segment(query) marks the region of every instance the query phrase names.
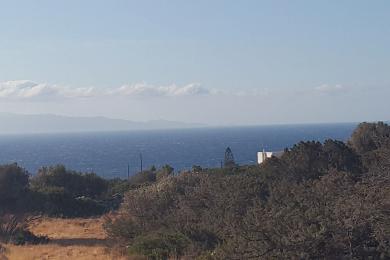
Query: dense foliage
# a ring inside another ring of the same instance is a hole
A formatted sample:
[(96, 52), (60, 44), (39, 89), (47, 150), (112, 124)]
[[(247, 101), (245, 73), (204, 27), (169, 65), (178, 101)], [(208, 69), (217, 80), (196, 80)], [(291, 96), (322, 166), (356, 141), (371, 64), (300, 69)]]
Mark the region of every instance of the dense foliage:
[(129, 183), (125, 180), (106, 180), (92, 173), (80, 173), (68, 170), (62, 165), (41, 168), (36, 175), (31, 176), (22, 168), (15, 164), (6, 165), (0, 166), (0, 216), (7, 213), (16, 214), (44, 214), (49, 216), (72, 217), (83, 217), (103, 214), (118, 207), (122, 199), (123, 194), (129, 187)]
[(51, 167), (44, 167), (39, 170), (36, 176), (32, 177), (31, 185), (32, 189), (37, 190), (46, 190), (52, 188), (62, 189), (65, 193), (69, 194), (73, 197), (78, 197), (83, 196), (92, 198), (96, 198), (100, 196), (107, 190), (108, 182), (100, 177), (93, 173), (88, 173), (84, 174), (73, 171), (69, 171), (62, 165)]
[(17, 244), (30, 243), (39, 243), (46, 242), (47, 238), (37, 237), (27, 230), (28, 218), (23, 217), (30, 215), (44, 215), (58, 217), (80, 217), (99, 216), (112, 210), (116, 210), (119, 206), (126, 191), (140, 187), (165, 178), (173, 174), (173, 168), (167, 165), (158, 170), (154, 169), (137, 174), (129, 180), (114, 179), (106, 180), (92, 173), (81, 173), (69, 170), (62, 165), (41, 168), (36, 175), (31, 176), (22, 168), (15, 164), (0, 166), (0, 242), (8, 242)]
[(129, 189), (127, 180), (106, 180), (94, 174), (90, 173), (85, 174), (67, 170), (64, 166), (60, 165), (51, 167), (47, 167), (40, 169), (37, 175), (31, 176), (22, 168), (15, 164), (6, 165), (0, 166), (0, 242), (19, 244), (30, 243), (34, 244), (47, 242), (47, 238), (36, 236), (26, 229), (30, 218), (24, 216), (45, 215), (59, 217), (83, 217), (101, 215), (109, 211), (117, 208), (121, 202), (124, 191)]
[(26, 171), (15, 164), (6, 165), (0, 166), (0, 213), (10, 208), (14, 207), (17, 203), (25, 194), (28, 189), (28, 181), (29, 177)]
[(302, 142), (285, 151), (281, 158), (270, 158), (260, 166), (246, 166), (218, 169), (203, 169), (195, 166), (193, 171), (174, 176), (170, 175), (162, 179), (145, 178), (144, 184), (127, 192), (120, 210), (117, 215), (108, 219), (106, 228), (111, 237), (128, 250), (130, 254), (141, 254), (153, 259), (166, 259), (170, 257), (182, 257), (206, 259), (390, 259), (390, 165), (389, 126), (382, 123), (374, 124), (362, 123), (356, 130), (347, 144), (339, 141), (328, 140), (323, 143), (315, 142)]

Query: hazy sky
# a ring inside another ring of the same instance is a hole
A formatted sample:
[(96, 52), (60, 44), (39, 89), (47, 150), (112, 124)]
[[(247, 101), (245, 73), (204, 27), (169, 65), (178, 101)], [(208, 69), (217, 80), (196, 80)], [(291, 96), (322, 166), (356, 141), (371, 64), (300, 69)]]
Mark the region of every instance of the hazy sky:
[(174, 0), (169, 1), (69, 0), (58, 1), (48, 0), (0, 1), (0, 112), (33, 113), (48, 113), (77, 116), (103, 116), (136, 120), (162, 119), (213, 124), (258, 124), (390, 120), (390, 1), (328, 0), (319, 1), (279, 0), (260, 1)]

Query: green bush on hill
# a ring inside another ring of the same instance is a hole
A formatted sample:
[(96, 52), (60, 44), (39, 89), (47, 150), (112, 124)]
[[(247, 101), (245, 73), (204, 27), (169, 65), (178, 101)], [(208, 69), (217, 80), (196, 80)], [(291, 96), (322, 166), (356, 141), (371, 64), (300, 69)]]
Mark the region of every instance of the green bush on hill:
[(37, 174), (32, 178), (31, 183), (31, 189), (37, 191), (43, 190), (43, 191), (54, 188), (61, 189), (65, 193), (70, 195), (73, 197), (79, 197), (83, 196), (93, 198), (97, 198), (107, 191), (108, 186), (108, 182), (102, 178), (93, 173), (79, 173), (74, 171), (70, 171), (66, 169), (64, 165), (58, 165), (51, 167), (44, 167), (39, 170)]
[(49, 216), (72, 217), (83, 217), (101, 215), (107, 212), (118, 208), (126, 191), (156, 182), (159, 179), (163, 179), (173, 174), (173, 168), (167, 165), (158, 170), (146, 171), (137, 174), (132, 177), (130, 181), (119, 179), (106, 180), (93, 173), (82, 173), (66, 169), (64, 165), (59, 165), (41, 168), (36, 175), (30, 176), (27, 171), (15, 164), (0, 166), (0, 215), (6, 213), (23, 213), (44, 214)]
[(0, 213), (9, 209), (15, 209), (15, 206), (18, 204), (20, 200), (24, 198), (28, 190), (28, 186), (29, 176), (27, 172), (16, 164), (11, 164), (7, 165), (0, 166)]

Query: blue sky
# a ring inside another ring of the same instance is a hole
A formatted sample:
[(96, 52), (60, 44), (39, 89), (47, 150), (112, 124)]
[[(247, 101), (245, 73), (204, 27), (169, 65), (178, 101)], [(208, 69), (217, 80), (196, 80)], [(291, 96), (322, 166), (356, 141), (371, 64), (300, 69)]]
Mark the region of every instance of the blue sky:
[(165, 119), (223, 125), (388, 120), (390, 85), (390, 1), (270, 1), (157, 1), (72, 1), (17, 1), (0, 1), (0, 111), (22, 113), (49, 113), (90, 116), (98, 115), (136, 120)]

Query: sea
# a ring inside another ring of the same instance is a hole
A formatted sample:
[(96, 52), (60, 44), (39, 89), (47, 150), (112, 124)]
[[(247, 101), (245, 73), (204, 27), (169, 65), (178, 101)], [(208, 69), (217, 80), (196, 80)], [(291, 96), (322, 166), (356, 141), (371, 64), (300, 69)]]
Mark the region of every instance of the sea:
[(207, 168), (219, 167), (224, 157), (225, 148), (230, 147), (233, 153), (236, 163), (242, 165), (255, 164), (257, 159), (257, 152), (264, 149), (268, 151), (279, 151), (291, 147), (297, 142), (310, 140), (323, 141), (330, 138), (345, 141), (349, 138), (357, 123), (340, 123), (338, 124), (285, 125), (241, 127), (206, 128), (167, 130), (131, 131), (123, 132), (107, 132), (56, 134), (0, 135), (0, 164), (13, 163), (15, 162), (26, 169), (29, 173), (34, 174), (43, 166), (62, 164), (72, 170), (83, 172), (93, 172), (105, 178), (126, 178), (128, 173), (128, 165), (131, 175), (140, 171), (140, 158), (142, 154), (143, 169), (147, 169), (153, 166), (157, 168), (169, 163), (177, 172), (190, 169), (195, 165)]

